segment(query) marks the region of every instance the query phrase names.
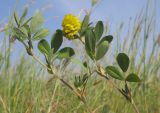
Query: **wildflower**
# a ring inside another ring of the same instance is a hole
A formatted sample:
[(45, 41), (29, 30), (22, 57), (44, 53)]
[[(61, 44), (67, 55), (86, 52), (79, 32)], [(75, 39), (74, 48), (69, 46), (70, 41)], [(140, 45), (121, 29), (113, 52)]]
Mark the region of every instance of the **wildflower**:
[(63, 31), (65, 34), (66, 38), (68, 38), (70, 40), (75, 39), (75, 37), (80, 29), (81, 27), (81, 23), (78, 17), (75, 16), (71, 14), (69, 14), (65, 15), (65, 16), (62, 23)]

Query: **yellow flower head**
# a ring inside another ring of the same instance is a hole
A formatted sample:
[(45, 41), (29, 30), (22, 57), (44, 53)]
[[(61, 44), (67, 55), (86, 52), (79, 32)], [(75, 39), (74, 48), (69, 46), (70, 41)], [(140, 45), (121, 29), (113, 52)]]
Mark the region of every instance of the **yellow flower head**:
[(65, 16), (62, 23), (63, 31), (64, 32), (66, 37), (70, 40), (74, 39), (74, 36), (77, 34), (81, 27), (81, 23), (78, 17), (75, 16), (71, 14), (69, 14), (65, 15)]

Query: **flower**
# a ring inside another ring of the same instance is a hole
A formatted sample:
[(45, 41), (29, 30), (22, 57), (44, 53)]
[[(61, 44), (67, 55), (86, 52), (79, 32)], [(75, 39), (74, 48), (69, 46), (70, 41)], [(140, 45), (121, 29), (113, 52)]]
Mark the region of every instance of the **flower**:
[(81, 23), (78, 17), (75, 16), (71, 14), (69, 14), (65, 15), (65, 16), (62, 23), (63, 31), (67, 39), (68, 38), (70, 40), (71, 40), (75, 39), (75, 35), (77, 34), (81, 27)]

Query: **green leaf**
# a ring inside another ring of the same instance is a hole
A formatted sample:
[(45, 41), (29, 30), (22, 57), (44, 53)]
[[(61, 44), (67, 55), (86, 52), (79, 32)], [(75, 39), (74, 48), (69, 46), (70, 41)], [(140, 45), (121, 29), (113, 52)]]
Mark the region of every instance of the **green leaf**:
[(56, 30), (56, 31), (51, 40), (51, 48), (54, 48), (54, 52), (55, 52), (59, 49), (62, 44), (63, 40), (63, 34), (61, 30)]
[(42, 53), (46, 55), (48, 55), (51, 50), (51, 49), (48, 43), (45, 39), (42, 39), (38, 44), (38, 48), (40, 51)]
[(87, 54), (91, 57), (89, 58), (94, 59), (95, 57), (95, 48), (96, 42), (95, 35), (92, 29), (88, 29), (85, 35), (85, 47)]
[(117, 57), (117, 60), (118, 64), (124, 73), (125, 72), (126, 72), (129, 66), (129, 61), (130, 63), (129, 58), (125, 53), (119, 53)]
[(14, 13), (14, 19), (17, 25), (18, 27), (19, 25), (19, 17), (17, 13), (15, 11)]
[(31, 33), (29, 25), (25, 24), (27, 25), (25, 25), (21, 28), (25, 28), (27, 32), (28, 37), (30, 40), (31, 36)]
[(49, 32), (49, 30), (44, 28), (45, 29), (41, 29), (36, 33), (34, 34), (33, 39), (34, 40), (39, 40), (44, 38), (48, 36)]
[(20, 22), (19, 20), (20, 24), (24, 21), (25, 16), (26, 17), (28, 10), (28, 8), (25, 8), (23, 12), (21, 17), (20, 18)]
[(113, 36), (109, 35), (104, 37), (103, 37), (100, 42), (100, 43), (104, 41), (108, 41), (108, 43), (111, 43), (113, 39)]
[(86, 69), (86, 67), (81, 61), (77, 59), (72, 57), (70, 60), (72, 60), (70, 61), (78, 65), (84, 69)]
[(17, 28), (13, 28), (13, 32), (16, 36), (17, 38), (23, 40), (27, 39), (27, 35), (21, 30)]
[(25, 35), (27, 39), (28, 37), (28, 32), (26, 28), (25, 27), (21, 27), (20, 31), (21, 30)]
[(44, 21), (44, 19), (41, 13), (42, 12), (36, 12), (34, 16), (33, 16), (30, 24), (31, 32), (34, 33), (38, 31), (41, 27)]
[(139, 77), (135, 74), (133, 73), (129, 74), (126, 78), (126, 81), (131, 82), (140, 82), (141, 81)]
[(70, 47), (64, 47), (66, 48), (62, 48), (58, 53), (58, 57), (61, 58), (68, 58), (72, 57), (75, 53), (73, 49)]
[(119, 69), (113, 66), (107, 66), (105, 69), (107, 74), (116, 79), (120, 80), (124, 80), (122, 73), (118, 70)]
[(50, 49), (49, 54), (48, 53), (46, 61), (49, 65), (50, 64), (55, 60), (56, 60), (57, 56), (55, 53), (54, 55), (52, 49)]
[(83, 20), (81, 27), (80, 34), (80, 36), (83, 36), (88, 27), (89, 21), (89, 15), (86, 15)]
[(108, 51), (109, 45), (108, 41), (104, 41), (100, 43), (99, 43), (97, 47), (96, 56), (96, 60), (98, 60), (102, 58), (106, 53)]
[(96, 40), (98, 41), (101, 37), (103, 33), (104, 29), (104, 26), (102, 21), (98, 21), (95, 27), (95, 32)]
[(32, 19), (32, 17), (31, 17), (25, 21), (22, 25), (22, 27), (28, 24)]
[(87, 62), (85, 61), (84, 60), (83, 65), (86, 69), (88, 66)]

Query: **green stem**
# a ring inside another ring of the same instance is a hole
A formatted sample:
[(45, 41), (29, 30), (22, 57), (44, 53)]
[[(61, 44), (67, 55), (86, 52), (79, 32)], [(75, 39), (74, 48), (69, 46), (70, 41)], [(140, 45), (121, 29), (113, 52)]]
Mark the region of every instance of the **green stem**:
[(49, 69), (44, 63), (40, 61), (38, 57), (34, 56), (36, 55), (34, 54), (33, 53), (32, 58), (44, 67), (48, 69)]

